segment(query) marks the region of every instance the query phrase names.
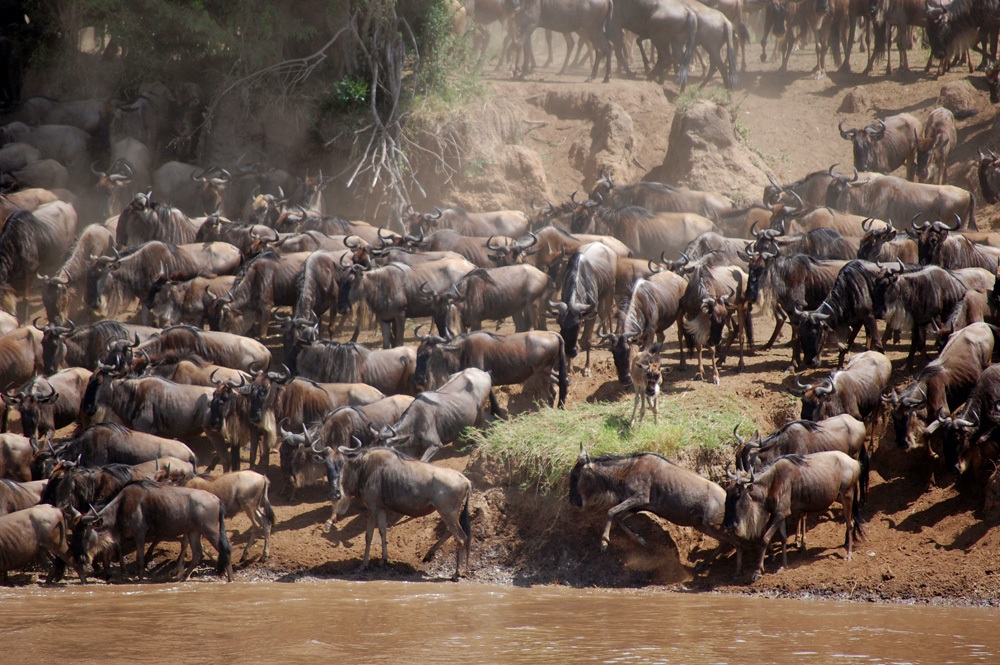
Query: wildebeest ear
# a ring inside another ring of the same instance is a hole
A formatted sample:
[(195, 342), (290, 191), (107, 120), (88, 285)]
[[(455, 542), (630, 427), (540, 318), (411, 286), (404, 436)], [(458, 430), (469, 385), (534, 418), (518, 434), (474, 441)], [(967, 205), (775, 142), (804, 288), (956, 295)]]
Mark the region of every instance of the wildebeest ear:
[(589, 454), (585, 451), (583, 443), (581, 441), (580, 448), (580, 453), (578, 459), (579, 462), (586, 464), (590, 463), (591, 460)]

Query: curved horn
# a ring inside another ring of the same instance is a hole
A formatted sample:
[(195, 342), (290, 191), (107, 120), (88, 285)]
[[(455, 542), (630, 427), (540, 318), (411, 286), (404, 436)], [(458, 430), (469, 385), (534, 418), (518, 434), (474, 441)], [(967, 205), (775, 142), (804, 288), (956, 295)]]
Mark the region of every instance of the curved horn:
[(746, 440), (738, 434), (739, 423), (733, 429), (733, 433), (734, 437), (741, 446), (746, 444)]

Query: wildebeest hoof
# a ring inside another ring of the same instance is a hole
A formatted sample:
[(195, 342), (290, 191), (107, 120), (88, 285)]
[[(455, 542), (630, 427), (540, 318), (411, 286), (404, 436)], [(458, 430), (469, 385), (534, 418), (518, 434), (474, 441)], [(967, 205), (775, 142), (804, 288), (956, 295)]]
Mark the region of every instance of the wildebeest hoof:
[(754, 573), (751, 579), (751, 583), (756, 582), (760, 580), (762, 576), (760, 572), (754, 572)]
[(328, 521), (323, 524), (322, 529), (323, 533), (330, 533), (334, 530), (334, 526), (332, 521)]
[(640, 546), (645, 547), (647, 544), (646, 540), (642, 537), (641, 536), (637, 536), (637, 541)]
[(582, 373), (583, 377), (587, 378), (591, 377), (591, 371), (589, 368), (585, 368)]
[(607, 551), (609, 544), (610, 543), (606, 541), (602, 541), (601, 546), (601, 551), (602, 553)]

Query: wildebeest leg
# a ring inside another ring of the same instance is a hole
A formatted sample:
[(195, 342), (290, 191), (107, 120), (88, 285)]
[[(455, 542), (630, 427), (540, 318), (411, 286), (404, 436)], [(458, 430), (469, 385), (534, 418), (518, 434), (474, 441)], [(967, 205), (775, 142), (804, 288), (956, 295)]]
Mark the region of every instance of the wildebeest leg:
[[(923, 335), (923, 326), (915, 323), (911, 331), (911, 343), (905, 366), (907, 370), (911, 370), (917, 350), (923, 346), (920, 343), (921, 336)], [(924, 349), (924, 354), (926, 357), (926, 352)]]
[(683, 314), (678, 316), (676, 324), (677, 328), (679, 359), (679, 369), (686, 369), (686, 362), (684, 350)]
[(248, 558), (250, 549), (255, 543), (260, 534), (260, 531), (264, 529), (263, 516), (259, 510), (248, 505), (246, 501), (240, 500), (240, 506), (241, 510), (246, 513), (251, 522), (251, 527), (248, 532), (248, 541), (241, 556), (241, 564)]
[(8, 430), (9, 408), (5, 401), (2, 410), (0, 413), (0, 432), (6, 433)]
[[(642, 401), (642, 394), (640, 390), (641, 387), (637, 384), (635, 387), (635, 396), (633, 410), (630, 420), (630, 426), (636, 422), (636, 413), (639, 408)], [(642, 407), (642, 411), (640, 417), (640, 421), (644, 417), (645, 409), (645, 405), (643, 402)]]
[(574, 45), (574, 40), (571, 33), (564, 33), (564, 37), (566, 44), (566, 51), (563, 65), (557, 74), (565, 74), (569, 66), (570, 60), (572, 56)]
[(712, 366), (713, 376), (713, 382), (716, 386), (721, 384), (717, 365), (717, 347), (710, 347), (711, 353)]
[(388, 561), (387, 552), (387, 531), (386, 514), (385, 510), (379, 510), (377, 513), (377, 521), (380, 535), (382, 550), (381, 560), (383, 567), (387, 566)]
[(596, 317), (590, 317), (585, 322), (583, 326), (582, 338), (580, 342), (581, 347), (585, 350), (586, 354), (585, 361), (585, 366), (583, 372), (584, 377), (591, 377), (591, 361), (590, 357), (591, 349), (591, 340), (596, 319)]
[(365, 570), (369, 564), (371, 544), (377, 519), (375, 513), (371, 508), (367, 511), (365, 543), (365, 550), (362, 562), (360, 565), (358, 570)]
[(774, 312), (776, 320), (775, 328), (771, 336), (767, 342), (762, 348), (762, 350), (767, 351), (771, 349), (775, 343), (782, 329), (787, 318), (783, 311), (777, 308), (775, 308)]
[(420, 461), (425, 462), (429, 462), (432, 457), (439, 451), (442, 446), (441, 442), (434, 442), (425, 450), (421, 457)]
[(144, 547), (144, 533), (135, 533), (134, 537), (136, 548), (136, 556), (138, 580), (141, 584), (145, 570), (145, 558), (143, 549)]
[(772, 540), (779, 529), (784, 530), (785, 518), (782, 516), (772, 515), (771, 519), (760, 542), (760, 552), (757, 566), (753, 576), (754, 581), (760, 579), (763, 569), (764, 560), (769, 546)]
[(185, 558), (188, 546), (188, 542), (191, 536), (184, 536), (180, 542), (180, 553), (177, 560), (174, 573), (174, 579), (179, 581), (183, 579), (183, 575), (185, 564)]
[(203, 556), (203, 551), (201, 541), (201, 533), (195, 532), (188, 536), (187, 540), (191, 547), (192, 554), (192, 558), (186, 569), (181, 581), (186, 580), (194, 570), (201, 563)]
[[(701, 345), (697, 345), (698, 365), (698, 371), (695, 377), (696, 380), (704, 380), (703, 359), (703, 351), (704, 347)], [(714, 363), (714, 354), (713, 356), (713, 365)]]
[[(648, 497), (635, 496), (613, 507), (609, 510), (605, 528), (602, 534), (601, 541), (601, 552), (606, 551), (610, 543), (610, 530), (613, 521), (618, 521), (619, 525), (623, 526), (621, 521), (624, 517), (618, 518), (623, 513), (629, 513), (648, 503)], [(645, 541), (630, 530), (623, 527), (627, 535), (633, 538), (641, 545), (645, 546)]]

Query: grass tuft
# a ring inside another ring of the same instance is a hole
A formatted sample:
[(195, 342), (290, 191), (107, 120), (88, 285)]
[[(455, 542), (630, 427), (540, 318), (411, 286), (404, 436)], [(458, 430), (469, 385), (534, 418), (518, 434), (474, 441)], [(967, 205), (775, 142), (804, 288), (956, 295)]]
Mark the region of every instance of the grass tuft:
[(547, 493), (561, 487), (577, 459), (581, 444), (591, 456), (631, 454), (650, 451), (675, 459), (681, 450), (731, 447), (733, 428), (740, 424), (743, 436), (751, 434), (755, 426), (747, 417), (746, 405), (734, 398), (721, 395), (709, 405), (695, 403), (684, 395), (660, 397), (659, 425), (654, 426), (649, 412), (644, 421), (632, 428), (629, 424), (633, 402), (582, 404), (568, 410), (544, 408), (495, 423), (487, 429), (469, 432), (469, 439), (482, 451), (504, 462), (515, 476), (522, 479), (522, 485)]

